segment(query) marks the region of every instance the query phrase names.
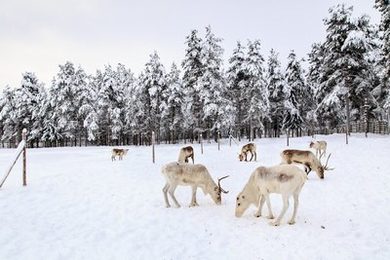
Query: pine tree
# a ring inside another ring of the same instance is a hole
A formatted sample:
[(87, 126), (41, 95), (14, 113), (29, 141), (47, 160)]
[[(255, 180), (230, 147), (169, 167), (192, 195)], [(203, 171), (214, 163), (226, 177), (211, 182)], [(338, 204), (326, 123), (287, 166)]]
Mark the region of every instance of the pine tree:
[(41, 91), (43, 87), (42, 83), (39, 83), (37, 78), (34, 73), (26, 72), (23, 76), (22, 82), (20, 87), (16, 89), (15, 96), (16, 101), (15, 105), (17, 122), (15, 131), (17, 132), (18, 140), (21, 140), (21, 134), (23, 129), (26, 128), (29, 132), (33, 131), (34, 135), (29, 137), (35, 139), (39, 136), (36, 135), (34, 130), (41, 131), (38, 129), (33, 129), (33, 114), (38, 107), (39, 101), (39, 96)]
[(249, 124), (249, 138), (252, 139), (253, 130), (257, 130), (264, 131), (264, 121), (269, 120), (269, 102), (268, 98), (269, 96), (266, 82), (264, 73), (266, 73), (263, 66), (264, 60), (260, 52), (260, 40), (256, 40), (252, 42), (248, 41), (248, 53), (246, 61), (246, 68), (248, 75), (248, 84), (245, 93), (249, 100), (248, 104), (249, 108), (248, 110), (248, 114), (244, 121)]
[(285, 78), (286, 80), (286, 86), (288, 89), (287, 93), (290, 94), (286, 96), (289, 103), (286, 108), (287, 117), (288, 119), (284, 124), (286, 128), (297, 131), (297, 135), (299, 134), (298, 131), (305, 127), (305, 120), (307, 112), (311, 110), (312, 106), (312, 100), (311, 102), (312, 93), (311, 88), (306, 85), (303, 74), (304, 73), (302, 67), (300, 63), (297, 59), (294, 51), (291, 51), (287, 59), (288, 61)]
[(225, 98), (232, 101), (233, 117), (235, 130), (239, 137), (240, 138), (243, 133), (245, 126), (243, 123), (243, 119), (247, 117), (247, 110), (248, 98), (245, 94), (246, 88), (248, 84), (248, 79), (249, 75), (246, 69), (246, 62), (245, 47), (239, 42), (237, 42), (237, 47), (233, 50), (233, 54), (229, 60), (229, 67), (227, 71), (227, 89), (226, 93)]
[(89, 76), (88, 83), (82, 87), (80, 99), (81, 99), (81, 105), (78, 112), (79, 117), (82, 121), (83, 130), (86, 140), (94, 142), (99, 139), (99, 125), (98, 106), (98, 102), (99, 82), (101, 82), (102, 75), (100, 71), (97, 71), (97, 75), (93, 77)]
[(382, 49), (380, 65), (381, 67), (380, 80), (381, 78), (381, 89), (380, 94), (379, 101), (382, 107), (386, 109), (390, 109), (390, 2), (387, 0), (375, 0), (375, 6), (381, 14), (381, 19), (379, 27), (381, 36), (381, 49)]
[(86, 84), (86, 74), (81, 68), (75, 69), (73, 63), (67, 61), (64, 65), (60, 65), (60, 70), (57, 74), (57, 76), (53, 81), (50, 91), (51, 105), (54, 109), (53, 113), (55, 117), (54, 119), (56, 127), (64, 139), (66, 145), (68, 139), (70, 139), (72, 143), (76, 143), (76, 138), (81, 126), (81, 123), (78, 116), (78, 112), (81, 105), (80, 95), (82, 90), (82, 86)]
[(147, 133), (150, 137), (151, 131), (155, 131), (157, 140), (161, 139), (160, 138), (161, 114), (161, 105), (165, 102), (163, 94), (166, 90), (165, 71), (164, 67), (160, 62), (158, 54), (156, 52), (150, 55), (150, 60), (146, 63), (144, 71), (142, 77), (140, 77), (140, 88), (138, 91), (138, 98), (136, 98), (142, 102), (138, 104), (141, 106), (139, 112), (141, 112), (146, 120), (143, 124), (142, 132)]
[(347, 96), (351, 103), (351, 112), (353, 119), (357, 119), (359, 114), (358, 109), (363, 105), (362, 100), (363, 96), (369, 96), (373, 88), (368, 80), (372, 71), (367, 61), (367, 54), (371, 48), (371, 44), (367, 35), (369, 31), (368, 24), (368, 20), (365, 16), (355, 20), (351, 19), (352, 11), (352, 7), (346, 7), (342, 4), (330, 9), (330, 17), (325, 20), (327, 35), (323, 48), (325, 52), (317, 89), (315, 94), (315, 98), (318, 103), (317, 114), (321, 125), (327, 122), (333, 127), (344, 121), (346, 100)]
[(2, 90), (2, 95), (0, 101), (0, 120), (2, 127), (2, 132), (1, 141), (6, 141), (10, 142), (13, 137), (15, 136), (17, 127), (19, 120), (17, 116), (17, 112), (16, 107), (17, 105), (15, 89), (13, 89), (7, 86)]
[(217, 130), (221, 127), (223, 111), (222, 101), (225, 85), (223, 73), (223, 68), (222, 60), (223, 50), (220, 45), (221, 39), (216, 37), (211, 30), (209, 25), (206, 29), (205, 39), (203, 43), (203, 57), (204, 71), (200, 79), (201, 90), (199, 95), (200, 95), (202, 107), (202, 127), (209, 130), (210, 132), (214, 132), (214, 137)]
[(185, 112), (188, 116), (184, 117), (186, 118), (185, 127), (189, 130), (191, 130), (191, 136), (193, 139), (193, 132), (195, 128), (199, 128), (201, 125), (201, 121), (203, 117), (202, 110), (202, 104), (200, 95), (201, 87), (200, 80), (204, 72), (203, 56), (202, 51), (201, 38), (199, 38), (197, 30), (192, 30), (190, 34), (186, 37), (186, 41), (187, 47), (185, 51), (185, 57), (182, 63), (183, 73), (183, 85), (185, 92), (185, 100), (186, 98), (185, 107), (186, 105)]
[(278, 58), (278, 53), (271, 49), (267, 64), (267, 74), (266, 74), (270, 105), (270, 118), (271, 128), (273, 131), (273, 137), (280, 136), (280, 132), (282, 128), (284, 112), (284, 102), (286, 98), (284, 91), (285, 85), (285, 80), (283, 74), (281, 73), (280, 62)]
[(166, 77), (166, 81), (167, 87), (163, 93), (162, 92), (164, 102), (162, 104), (162, 125), (166, 136), (169, 141), (175, 143), (182, 131), (184, 118), (182, 109), (183, 103), (184, 93), (182, 83), (180, 77), (180, 72), (175, 63), (173, 63), (169, 72)]

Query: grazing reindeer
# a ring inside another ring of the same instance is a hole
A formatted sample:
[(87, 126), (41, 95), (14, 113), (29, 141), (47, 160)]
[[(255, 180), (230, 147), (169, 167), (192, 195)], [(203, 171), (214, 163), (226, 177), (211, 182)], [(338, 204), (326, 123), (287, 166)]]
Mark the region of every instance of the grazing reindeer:
[(267, 202), (268, 212), (268, 219), (274, 219), (269, 198), (269, 193), (278, 193), (282, 195), (283, 203), (283, 208), (280, 214), (275, 221), (270, 223), (271, 225), (278, 226), (289, 206), (289, 199), (292, 195), (294, 199), (294, 209), (293, 214), (288, 223), (290, 224), (294, 224), (299, 202), (299, 195), (304, 184), (307, 178), (306, 174), (299, 168), (293, 165), (278, 165), (271, 167), (259, 167), (253, 172), (243, 190), (238, 195), (236, 199), (236, 208), (235, 213), (236, 217), (241, 217), (246, 210), (251, 204), (258, 205), (258, 209), (254, 217), (260, 217), (261, 215), (263, 205), (265, 201)]
[(177, 207), (180, 207), (180, 205), (177, 201), (174, 195), (175, 190), (177, 186), (192, 186), (192, 198), (190, 206), (198, 206), (196, 199), (196, 191), (199, 186), (202, 189), (205, 195), (209, 194), (213, 200), (217, 205), (221, 205), (221, 192), (228, 193), (228, 192), (221, 188), (220, 181), (223, 179), (229, 177), (227, 176), (218, 179), (218, 185), (214, 182), (207, 169), (204, 165), (198, 164), (194, 165), (188, 164), (180, 164), (176, 162), (172, 162), (163, 166), (161, 171), (167, 181), (163, 189), (164, 198), (166, 205), (166, 207), (170, 207), (167, 194), (168, 193)]
[(122, 160), (124, 155), (126, 155), (129, 149), (121, 149), (115, 148), (113, 149), (112, 150), (112, 155), (111, 157), (112, 161), (116, 160), (116, 156), (118, 156), (120, 161), (121, 160)]
[(319, 156), (326, 155), (327, 143), (326, 141), (311, 141), (310, 144), (310, 148), (314, 148), (316, 150), (316, 154), (317, 158)]
[(247, 161), (247, 153), (250, 152), (251, 154), (250, 162), (251, 160), (252, 162), (253, 156), (256, 162), (257, 160), (256, 145), (253, 143), (248, 143), (242, 147), (238, 157), (239, 157), (239, 160), (242, 161), (244, 160)]
[(328, 157), (325, 165), (322, 165), (320, 159), (321, 161), (321, 156), (317, 160), (317, 158), (311, 151), (301, 150), (297, 150), (287, 149), (289, 150), (284, 150), (281, 154), (282, 159), (282, 163), (288, 163), (286, 164), (297, 163), (302, 164), (308, 168), (307, 172), (306, 170), (305, 170), (308, 175), (312, 168), (317, 174), (320, 179), (324, 179), (324, 171), (327, 170), (332, 170), (335, 168), (328, 168), (327, 163), (328, 165), (329, 158), (331, 154), (330, 153)]
[(192, 146), (188, 146), (180, 149), (178, 161), (180, 163), (188, 163), (188, 158), (191, 158), (194, 165), (194, 151)]

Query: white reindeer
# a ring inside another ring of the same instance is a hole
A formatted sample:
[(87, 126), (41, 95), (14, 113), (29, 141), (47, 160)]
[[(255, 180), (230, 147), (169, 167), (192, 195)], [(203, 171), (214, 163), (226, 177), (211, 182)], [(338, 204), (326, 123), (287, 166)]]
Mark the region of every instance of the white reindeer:
[(309, 147), (315, 149), (316, 153), (316, 157), (320, 156), (321, 157), (322, 155), (326, 155), (327, 143), (326, 141), (311, 141)]
[(166, 179), (166, 183), (163, 189), (164, 198), (166, 205), (166, 207), (170, 207), (170, 203), (169, 203), (167, 194), (168, 192), (177, 208), (181, 206), (180, 205), (175, 198), (174, 194), (176, 187), (180, 185), (185, 186), (192, 186), (192, 198), (190, 206), (198, 206), (196, 199), (196, 191), (199, 186), (202, 189), (205, 195), (209, 194), (213, 200), (217, 205), (221, 205), (221, 192), (228, 193), (228, 192), (221, 188), (220, 183), (221, 180), (228, 177), (228, 175), (218, 179), (218, 185), (214, 182), (207, 169), (204, 165), (198, 164), (181, 164), (176, 162), (172, 162), (167, 164), (162, 167), (162, 173)]
[(313, 169), (317, 174), (320, 179), (324, 179), (324, 171), (327, 170), (332, 170), (335, 168), (328, 168), (327, 164), (331, 155), (330, 153), (326, 161), (325, 165), (321, 165), (321, 160), (322, 154), (317, 160), (317, 157), (310, 151), (304, 150), (300, 150), (288, 149), (286, 150), (285, 150), (280, 154), (282, 158), (282, 163), (290, 164), (292, 163), (296, 163), (303, 164), (308, 170), (306, 171), (307, 175)]
[(259, 167), (253, 172), (244, 188), (238, 195), (236, 199), (236, 208), (235, 213), (236, 217), (241, 217), (246, 210), (251, 204), (258, 205), (258, 209), (254, 217), (260, 217), (261, 215), (263, 205), (266, 200), (268, 209), (269, 214), (267, 218), (272, 219), (274, 218), (271, 208), (269, 197), (269, 193), (278, 193), (282, 195), (283, 204), (283, 208), (280, 214), (275, 221), (269, 223), (277, 227), (289, 207), (289, 197), (293, 195), (294, 201), (294, 209), (293, 214), (288, 223), (290, 224), (294, 224), (299, 202), (299, 195), (304, 184), (307, 178), (305, 172), (296, 166), (292, 165), (288, 165), (279, 165), (271, 167)]
[(194, 165), (194, 150), (192, 146), (188, 146), (186, 147), (182, 147), (179, 152), (178, 162), (181, 163), (188, 163), (188, 158), (191, 158)]

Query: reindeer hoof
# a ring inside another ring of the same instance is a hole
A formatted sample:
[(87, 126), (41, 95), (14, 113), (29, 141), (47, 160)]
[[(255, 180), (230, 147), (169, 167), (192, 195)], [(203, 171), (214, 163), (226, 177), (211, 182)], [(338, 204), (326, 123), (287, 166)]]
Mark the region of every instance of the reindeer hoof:
[(254, 217), (258, 218), (262, 215), (260, 214), (256, 214), (258, 213), (254, 214)]
[(294, 225), (296, 222), (293, 220), (291, 220), (287, 223), (290, 225)]
[(171, 206), (170, 205), (166, 205), (166, 208), (170, 208)]
[(267, 216), (268, 219), (274, 219), (274, 216), (272, 215)]
[(268, 223), (272, 226), (279, 226), (280, 224), (280, 222), (275, 221), (273, 222)]

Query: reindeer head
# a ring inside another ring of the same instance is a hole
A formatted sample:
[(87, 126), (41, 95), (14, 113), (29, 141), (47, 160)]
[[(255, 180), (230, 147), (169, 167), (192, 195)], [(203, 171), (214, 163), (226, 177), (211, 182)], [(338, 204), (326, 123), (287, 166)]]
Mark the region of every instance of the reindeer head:
[(225, 193), (225, 194), (229, 192), (230, 191), (226, 191), (221, 187), (220, 182), (222, 180), (230, 176), (229, 175), (219, 178), (218, 179), (218, 185), (214, 187), (211, 194), (210, 194), (214, 202), (218, 205), (222, 204), (221, 203), (221, 193)]
[(311, 140), (309, 147), (312, 148), (313, 148), (313, 147), (315, 143), (312, 141)]
[(241, 153), (239, 153), (238, 157), (240, 161), (243, 161), (244, 159), (244, 155)]
[(335, 168), (329, 168), (328, 166), (328, 162), (331, 155), (332, 154), (329, 154), (326, 161), (325, 165), (322, 165), (321, 160), (322, 155), (321, 154), (319, 158), (320, 166), (318, 169), (317, 173), (320, 178), (320, 179), (324, 179), (324, 172), (329, 170), (333, 170)]
[(236, 199), (236, 203), (235, 216), (237, 217), (241, 217), (246, 210), (251, 204), (252, 203), (248, 198), (250, 197), (244, 193), (246, 192), (240, 192), (237, 197)]

